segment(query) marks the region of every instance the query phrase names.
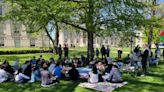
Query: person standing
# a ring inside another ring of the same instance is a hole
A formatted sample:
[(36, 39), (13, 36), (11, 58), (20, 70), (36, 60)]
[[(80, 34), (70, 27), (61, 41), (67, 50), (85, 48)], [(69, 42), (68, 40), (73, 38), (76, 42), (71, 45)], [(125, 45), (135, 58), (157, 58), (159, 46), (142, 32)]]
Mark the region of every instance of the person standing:
[(68, 53), (69, 49), (67, 45), (65, 43), (64, 52), (64, 57), (68, 58)]
[(59, 45), (58, 50), (59, 59), (63, 58), (62, 57), (62, 50), (61, 45)]
[(163, 59), (164, 62), (164, 48), (162, 53)]
[(160, 49), (158, 44), (154, 44), (156, 45), (155, 55), (155, 59), (156, 58), (160, 59), (160, 53), (161, 55), (160, 50)]
[(104, 58), (106, 53), (106, 50), (103, 44), (101, 48), (102, 60)]
[(149, 50), (147, 46), (144, 48), (146, 48), (143, 53), (142, 56), (142, 61), (141, 59), (142, 65), (142, 67), (144, 75), (146, 75), (147, 71), (147, 62), (149, 54)]
[(109, 57), (110, 55), (110, 49), (108, 44), (106, 51), (106, 56)]
[(100, 49), (96, 48), (96, 53), (97, 59), (99, 56), (99, 50)]
[(121, 57), (122, 55), (122, 50), (120, 48), (118, 51), (118, 58), (123, 58)]

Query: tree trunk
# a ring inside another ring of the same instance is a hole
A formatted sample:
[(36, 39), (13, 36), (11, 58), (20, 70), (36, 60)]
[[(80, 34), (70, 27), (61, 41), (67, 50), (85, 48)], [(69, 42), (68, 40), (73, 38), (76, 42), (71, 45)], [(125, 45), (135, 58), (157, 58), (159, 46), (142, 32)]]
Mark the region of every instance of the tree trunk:
[[(148, 44), (150, 50), (151, 48), (152, 41), (153, 35), (153, 24), (152, 26), (151, 24), (150, 29), (148, 36)], [(154, 9), (152, 12), (152, 16), (155, 16), (156, 12)], [(156, 0), (152, 0), (154, 1), (152, 2), (155, 7), (157, 1)]]
[(151, 26), (149, 31), (148, 38), (148, 44), (150, 50), (151, 48), (152, 41), (153, 35), (153, 27)]
[(92, 32), (88, 32), (88, 45), (87, 52), (87, 56), (89, 60), (93, 60), (94, 55), (93, 51), (94, 53), (93, 42), (93, 33)]
[(94, 54), (93, 41), (94, 37), (93, 37), (95, 29), (94, 24), (94, 0), (88, 0), (89, 10), (88, 8), (86, 19), (86, 25), (88, 37), (88, 42), (87, 55), (89, 60), (93, 60)]
[(57, 22), (55, 22), (56, 30), (56, 37), (55, 35), (56, 39), (56, 44), (54, 45), (58, 46), (59, 44), (59, 27)]
[(56, 31), (55, 38), (56, 42), (55, 40), (55, 47), (54, 45), (55, 51), (55, 53), (58, 54), (57, 49), (57, 48), (59, 44), (59, 29), (58, 22), (55, 21), (55, 25)]
[(55, 49), (55, 43), (53, 39), (50, 35), (46, 27), (44, 29), (47, 35), (52, 43), (53, 47), (53, 52), (55, 51), (54, 47)]

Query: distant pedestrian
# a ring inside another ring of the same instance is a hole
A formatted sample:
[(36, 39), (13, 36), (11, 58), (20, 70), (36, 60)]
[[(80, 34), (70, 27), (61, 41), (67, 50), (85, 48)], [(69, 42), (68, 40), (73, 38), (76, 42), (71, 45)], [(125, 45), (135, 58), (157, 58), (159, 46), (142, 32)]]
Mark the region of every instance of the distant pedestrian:
[(96, 53), (97, 59), (99, 57), (99, 53), (100, 53), (98, 48), (96, 48)]
[(68, 53), (69, 49), (67, 45), (65, 43), (64, 52), (64, 57), (68, 58)]
[(109, 57), (110, 55), (110, 49), (108, 44), (106, 51), (106, 56)]
[(104, 58), (106, 53), (106, 49), (105, 49), (104, 45), (102, 45), (101, 50), (102, 58)]
[(164, 48), (162, 53), (163, 59), (164, 62)]
[(58, 50), (59, 59), (63, 58), (62, 57), (62, 50), (61, 45), (59, 45)]
[(118, 51), (118, 58), (122, 58), (122, 50), (120, 48)]
[(149, 55), (149, 50), (147, 46), (146, 46), (144, 51), (142, 55), (142, 61), (141, 59), (142, 64), (143, 74), (146, 75), (147, 71), (147, 63)]

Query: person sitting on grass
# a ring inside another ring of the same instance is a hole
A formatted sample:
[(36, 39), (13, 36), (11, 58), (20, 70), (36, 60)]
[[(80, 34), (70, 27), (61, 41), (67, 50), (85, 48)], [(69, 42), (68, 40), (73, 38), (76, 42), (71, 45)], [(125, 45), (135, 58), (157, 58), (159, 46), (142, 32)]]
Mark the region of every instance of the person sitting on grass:
[(88, 82), (93, 83), (98, 83), (99, 81), (98, 75), (98, 71), (95, 65), (92, 69), (93, 70), (89, 72), (89, 77)]
[(105, 70), (106, 73), (110, 73), (110, 72), (112, 69), (113, 64), (107, 64), (107, 66)]
[(68, 75), (69, 73), (69, 79), (74, 81), (78, 81), (79, 79), (79, 75), (80, 77), (79, 72), (76, 68), (75, 65), (72, 65), (72, 69), (70, 71), (69, 69)]
[(109, 76), (107, 80), (108, 81), (112, 83), (122, 83), (123, 82), (121, 72), (120, 72), (118, 67), (115, 63), (112, 67), (112, 69), (109, 74), (108, 76)]
[(41, 80), (41, 76), (39, 67), (35, 66), (32, 66), (32, 73), (30, 82), (40, 81)]
[(124, 64), (129, 64), (131, 59), (130, 56), (130, 54), (129, 54), (125, 57), (124, 62)]
[(61, 78), (62, 76), (62, 67), (60, 66), (60, 62), (57, 62), (57, 63), (53, 71), (53, 75), (57, 78)]
[(55, 61), (54, 60), (50, 62), (50, 67), (49, 65), (48, 70), (51, 74), (52, 73), (56, 65)]
[(14, 70), (11, 66), (8, 61), (5, 60), (3, 64), (2, 65), (4, 66), (4, 70), (12, 75), (14, 75)]
[(8, 75), (6, 71), (3, 69), (6, 68), (2, 65), (0, 65), (0, 83), (4, 82), (8, 80)]
[(41, 86), (45, 87), (49, 87), (54, 85), (60, 82), (56, 79), (57, 78), (51, 77), (51, 73), (48, 71), (48, 67), (47, 63), (44, 63), (42, 67), (43, 67), (43, 70), (41, 72)]
[(31, 59), (31, 64), (34, 65), (36, 65), (37, 60), (35, 56), (34, 55), (32, 61)]
[(30, 80), (30, 77), (22, 73), (22, 69), (18, 69), (18, 71), (16, 73), (15, 78), (15, 82), (21, 83), (25, 83), (29, 81), (27, 80)]
[(14, 62), (12, 66), (15, 72), (16, 71), (19, 69), (19, 59), (17, 58), (15, 62)]
[[(25, 68), (23, 72), (22, 70), (22, 73), (31, 78), (32, 70), (32, 66), (30, 62), (28, 62), (26, 68)], [(28, 80), (27, 79), (27, 81), (28, 81)]]
[(27, 59), (24, 64), (23, 64), (21, 68), (22, 68), (22, 72), (24, 72), (27, 67), (30, 63), (29, 59), (28, 61)]

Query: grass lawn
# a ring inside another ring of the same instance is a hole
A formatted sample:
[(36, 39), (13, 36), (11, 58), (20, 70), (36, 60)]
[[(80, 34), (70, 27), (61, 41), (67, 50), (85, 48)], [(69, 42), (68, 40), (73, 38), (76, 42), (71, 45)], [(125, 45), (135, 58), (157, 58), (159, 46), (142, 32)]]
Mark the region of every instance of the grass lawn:
[[(123, 73), (123, 76), (124, 80), (128, 82), (128, 85), (125, 86), (121, 88), (115, 90), (114, 92), (164, 92), (164, 64), (163, 62), (161, 63), (156, 68), (155, 66), (150, 68), (149, 69), (149, 74), (148, 76), (140, 77), (133, 77), (127, 74), (128, 73)], [(88, 89), (83, 89), (85, 88), (78, 87), (78, 83), (69, 81), (61, 81), (61, 83), (60, 84), (53, 87), (48, 88), (44, 88), (40, 86), (40, 82), (32, 83), (20, 84), (11, 82), (1, 83), (0, 86), (0, 92), (96, 92), (96, 91)], [(17, 58), (19, 58), (22, 64), (26, 59), (32, 58), (32, 56), (40, 57), (39, 56), (40, 54), (18, 54), (20, 55), (13, 54), (15, 55), (0, 55), (0, 60), (4, 60), (7, 59), (11, 64)], [(73, 55), (80, 56), (80, 54), (85, 54), (85, 49), (71, 49), (70, 54), (71, 57)], [(53, 57), (57, 58), (57, 56), (56, 55), (48, 54), (42, 54), (44, 59), (50, 59), (48, 58)], [(111, 55), (113, 58), (116, 57), (116, 49), (113, 49)], [(127, 49), (123, 55), (124, 56), (126, 56), (128, 52), (128, 49)]]

